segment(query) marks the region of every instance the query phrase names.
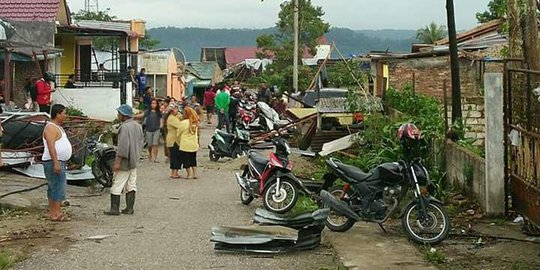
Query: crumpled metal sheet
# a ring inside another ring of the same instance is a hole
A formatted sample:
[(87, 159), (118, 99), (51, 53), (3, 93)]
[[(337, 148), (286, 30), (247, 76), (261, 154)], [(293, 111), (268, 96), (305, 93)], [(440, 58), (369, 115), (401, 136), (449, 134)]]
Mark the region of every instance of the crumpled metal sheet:
[[(90, 166), (85, 165), (82, 169), (78, 170), (70, 170), (66, 171), (66, 177), (68, 181), (81, 181), (92, 180), (95, 178), (92, 173)], [(12, 168), (16, 171), (29, 177), (41, 179), (46, 179), (43, 168), (43, 164), (33, 164), (25, 168)]]
[(211, 241), (216, 243), (214, 249), (220, 251), (250, 253), (281, 253), (300, 250), (308, 250), (316, 248), (320, 245), (321, 239), (321, 233), (325, 226), (325, 221), (330, 213), (330, 209), (320, 209), (311, 213), (302, 214), (295, 217), (290, 217), (273, 213), (262, 209), (257, 209), (254, 219), (259, 225), (250, 226), (230, 227), (225, 226), (212, 228), (212, 234)]
[(319, 225), (324, 224), (326, 220), (330, 213), (330, 209), (325, 208), (317, 210), (311, 213), (307, 213), (299, 215), (295, 217), (290, 217), (286, 215), (277, 214), (260, 208), (256, 210), (254, 220), (257, 223), (264, 225), (270, 225), (285, 226), (297, 229), (299, 229), (315, 225)]
[(298, 239), (298, 231), (293, 229), (281, 226), (240, 226), (236, 227), (224, 226), (212, 228), (212, 234), (211, 241), (215, 243), (214, 249), (221, 251), (249, 253), (282, 253), (293, 249)]
[(275, 240), (284, 241), (288, 241), (294, 244), (294, 242), (298, 240), (298, 231), (293, 229), (281, 226), (240, 226), (234, 227), (230, 226), (212, 227), (212, 236), (211, 241), (232, 244), (264, 244)]

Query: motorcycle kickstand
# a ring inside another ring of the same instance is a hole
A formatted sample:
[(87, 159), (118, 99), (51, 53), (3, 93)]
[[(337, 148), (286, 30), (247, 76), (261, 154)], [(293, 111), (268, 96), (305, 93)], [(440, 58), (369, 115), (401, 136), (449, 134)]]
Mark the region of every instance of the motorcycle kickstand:
[(378, 223), (379, 226), (382, 231), (386, 234), (388, 234), (387, 230), (385, 229), (382, 223)]

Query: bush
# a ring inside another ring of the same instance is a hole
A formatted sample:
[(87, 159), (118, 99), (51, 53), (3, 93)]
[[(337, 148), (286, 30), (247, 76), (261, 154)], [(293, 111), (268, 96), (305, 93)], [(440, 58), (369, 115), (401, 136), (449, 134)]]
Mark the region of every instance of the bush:
[(69, 116), (73, 116), (84, 117), (85, 115), (82, 110), (73, 106), (68, 106), (66, 109), (66, 114)]

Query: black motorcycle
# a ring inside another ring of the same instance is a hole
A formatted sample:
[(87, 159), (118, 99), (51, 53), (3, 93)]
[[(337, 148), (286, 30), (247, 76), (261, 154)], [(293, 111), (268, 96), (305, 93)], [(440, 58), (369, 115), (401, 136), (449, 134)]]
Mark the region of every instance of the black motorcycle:
[[(400, 204), (411, 190), (414, 196), (401, 211), (400, 216), (404, 230), (411, 240), (417, 243), (434, 245), (439, 243), (447, 237), (450, 229), (450, 220), (442, 202), (431, 196), (437, 189), (436, 185), (432, 184), (427, 170), (423, 163), (421, 158), (413, 158), (397, 162), (381, 164), (367, 173), (356, 167), (345, 164), (334, 158), (330, 158), (326, 162), (329, 171), (324, 175), (324, 183), (320, 192), (320, 197), (325, 205), (331, 208), (332, 212), (327, 221), (327, 226), (331, 231), (343, 232), (347, 231), (358, 221), (378, 223), (384, 231), (382, 224), (388, 220), (397, 210)], [(337, 179), (341, 179), (345, 183), (342, 188), (331, 189)]]
[(251, 148), (249, 144), (250, 137), (249, 132), (237, 128), (235, 130), (235, 134), (231, 134), (224, 132), (220, 130), (216, 130), (212, 138), (211, 144), (209, 146), (210, 151), (209, 156), (211, 161), (217, 161), (223, 157), (229, 157), (234, 159), (239, 157), (247, 153)]
[(101, 142), (102, 134), (96, 139), (91, 139), (87, 141), (87, 149), (89, 154), (95, 156), (91, 166), (92, 173), (95, 178), (102, 186), (107, 187), (111, 187), (113, 178), (113, 168), (116, 157), (116, 148)]

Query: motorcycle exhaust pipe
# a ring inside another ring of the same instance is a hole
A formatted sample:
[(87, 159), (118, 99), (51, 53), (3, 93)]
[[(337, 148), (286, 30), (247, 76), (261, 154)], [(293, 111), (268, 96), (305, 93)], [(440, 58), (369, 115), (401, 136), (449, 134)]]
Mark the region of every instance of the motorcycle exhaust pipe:
[(352, 210), (349, 207), (346, 203), (337, 199), (330, 193), (325, 190), (322, 190), (320, 194), (321, 199), (322, 199), (325, 204), (326, 205), (338, 213), (350, 218), (357, 220), (355, 221), (360, 221), (361, 217)]

